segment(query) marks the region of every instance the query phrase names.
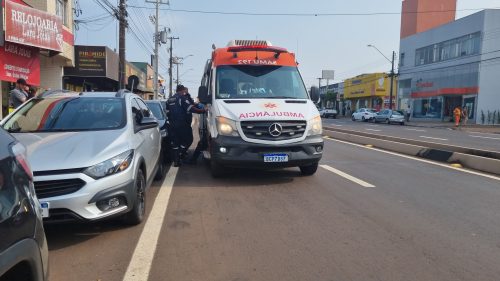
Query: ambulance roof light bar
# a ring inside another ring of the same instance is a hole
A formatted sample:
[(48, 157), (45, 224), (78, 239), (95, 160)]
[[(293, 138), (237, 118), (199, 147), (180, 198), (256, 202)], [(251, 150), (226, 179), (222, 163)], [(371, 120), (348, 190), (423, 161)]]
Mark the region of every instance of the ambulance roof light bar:
[(244, 46), (253, 46), (257, 45), (262, 46), (272, 46), (271, 42), (264, 40), (231, 40), (227, 45), (227, 47)]
[(281, 53), (288, 53), (287, 49), (279, 47), (260, 45), (254, 45), (250, 46), (238, 46), (228, 47), (227, 50), (228, 52), (232, 52), (234, 57), (236, 58), (238, 52), (252, 51), (259, 52), (257, 51), (266, 52), (274, 52), (275, 54), (275, 58), (279, 57)]

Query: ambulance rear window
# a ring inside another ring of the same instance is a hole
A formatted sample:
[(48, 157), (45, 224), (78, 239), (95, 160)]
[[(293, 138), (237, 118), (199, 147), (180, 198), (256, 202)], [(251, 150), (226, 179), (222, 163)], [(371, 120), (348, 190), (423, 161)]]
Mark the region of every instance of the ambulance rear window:
[(220, 99), (256, 99), (261, 98), (308, 99), (307, 91), (300, 75), (296, 67), (286, 66), (268, 66), (238, 65), (236, 66), (218, 66), (216, 74), (216, 97)]

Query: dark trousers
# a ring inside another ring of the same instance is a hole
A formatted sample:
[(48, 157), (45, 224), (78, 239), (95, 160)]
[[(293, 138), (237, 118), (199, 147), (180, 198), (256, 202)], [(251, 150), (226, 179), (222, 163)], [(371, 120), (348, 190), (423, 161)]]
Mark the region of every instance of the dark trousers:
[(193, 135), (191, 126), (187, 124), (181, 124), (183, 123), (179, 124), (173, 124), (171, 132), (171, 136), (172, 148), (174, 150), (186, 151), (192, 143), (193, 141)]

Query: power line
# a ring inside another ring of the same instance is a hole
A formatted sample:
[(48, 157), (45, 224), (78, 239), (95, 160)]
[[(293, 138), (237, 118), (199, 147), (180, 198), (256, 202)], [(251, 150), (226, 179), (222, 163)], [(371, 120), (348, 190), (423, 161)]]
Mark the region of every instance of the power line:
[[(371, 16), (413, 14), (438, 13), (445, 13), (467, 11), (478, 11), (488, 9), (500, 9), (500, 7), (495, 7), (491, 8), (477, 8), (454, 10), (441, 10), (409, 12), (380, 12), (358, 13), (265, 13), (243, 12), (210, 11), (202, 10), (177, 9), (167, 8), (160, 8), (160, 10), (175, 12), (193, 13), (204, 14), (227, 15), (255, 16), (289, 16), (302, 17), (339, 16)], [(143, 9), (154, 9), (156, 8), (144, 6), (129, 5), (130, 8)]]

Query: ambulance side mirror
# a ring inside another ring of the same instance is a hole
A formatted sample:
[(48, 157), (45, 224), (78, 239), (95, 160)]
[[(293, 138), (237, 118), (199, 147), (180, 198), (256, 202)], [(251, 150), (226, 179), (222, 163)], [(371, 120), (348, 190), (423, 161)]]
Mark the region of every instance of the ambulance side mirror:
[(211, 97), (208, 93), (208, 88), (205, 86), (200, 86), (198, 90), (198, 98), (201, 103), (206, 104), (210, 104), (211, 102)]
[(312, 87), (311, 90), (311, 99), (314, 103), (318, 103), (320, 99), (320, 93), (318, 88), (316, 87)]

